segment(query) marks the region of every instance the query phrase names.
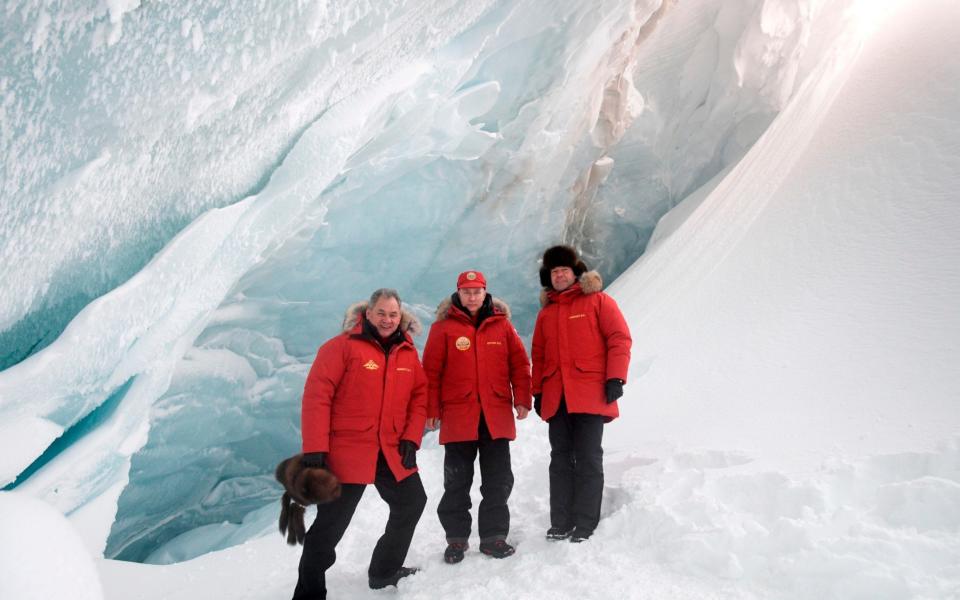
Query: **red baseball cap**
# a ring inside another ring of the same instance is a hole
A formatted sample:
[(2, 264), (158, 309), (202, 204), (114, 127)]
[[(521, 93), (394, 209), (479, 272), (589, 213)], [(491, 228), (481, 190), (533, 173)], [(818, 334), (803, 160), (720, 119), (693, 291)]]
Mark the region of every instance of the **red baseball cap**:
[(486, 288), (486, 281), (483, 273), (476, 271), (467, 271), (460, 274), (457, 281), (457, 289), (466, 288)]

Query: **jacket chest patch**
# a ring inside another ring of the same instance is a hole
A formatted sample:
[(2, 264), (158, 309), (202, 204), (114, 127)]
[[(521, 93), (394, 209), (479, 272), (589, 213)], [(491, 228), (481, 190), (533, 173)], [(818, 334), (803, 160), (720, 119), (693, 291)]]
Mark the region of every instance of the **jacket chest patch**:
[(378, 363), (376, 363), (372, 358), (365, 363), (361, 366), (366, 369), (371, 371), (378, 370), (380, 367)]
[(398, 372), (412, 372), (412, 370), (411, 368), (403, 367), (397, 367), (396, 370)]
[(487, 341), (486, 344), (488, 345), (501, 346), (503, 342), (499, 341)]
[(578, 314), (571, 315), (567, 318), (570, 319), (574, 319), (585, 318), (587, 315), (583, 313)]
[(471, 347), (471, 343), (468, 337), (462, 336), (455, 341), (455, 345), (458, 350), (462, 351), (466, 351)]

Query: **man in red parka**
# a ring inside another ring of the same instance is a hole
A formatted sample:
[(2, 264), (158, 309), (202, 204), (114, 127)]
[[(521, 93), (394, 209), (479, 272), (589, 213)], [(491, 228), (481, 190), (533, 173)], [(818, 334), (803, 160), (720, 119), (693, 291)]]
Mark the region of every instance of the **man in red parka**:
[(622, 396), (630, 358), (631, 338), (627, 324), (615, 301), (602, 291), (602, 282), (599, 274), (586, 268), (574, 249), (568, 246), (554, 246), (544, 252), (540, 274), (542, 308), (537, 318), (532, 344), (532, 387), (536, 411), (549, 425), (549, 437), (551, 445), (550, 482), (551, 526), (547, 533), (547, 539), (582, 542), (591, 536), (599, 521), (603, 487), (603, 465), (602, 436), (604, 424), (618, 416), (617, 399)]
[(510, 322), (509, 306), (487, 293), (485, 277), (480, 271), (466, 271), (459, 276), (455, 293), (439, 305), (423, 354), (424, 366), (429, 382), (428, 427), (440, 426), (440, 443), (445, 446), (444, 471), (444, 494), (438, 506), (438, 515), (445, 531), (448, 545), (444, 555), (445, 562), (453, 564), (463, 560), (471, 530), (470, 497), (475, 460), (479, 452), (482, 497), (478, 514), (480, 552), (496, 558), (504, 558), (514, 553), (514, 547), (506, 542), (510, 518), (507, 503), (513, 484), (509, 444), (516, 436), (514, 417), (524, 420), (531, 407), (529, 360), (521, 340)]
[(420, 333), (420, 322), (411, 314), (403, 310), (396, 290), (380, 289), (373, 293), (369, 302), (357, 303), (347, 310), (342, 333), (325, 343), (318, 352), (305, 384), (302, 407), (303, 465), (327, 468), (341, 480), (342, 494), (337, 500), (319, 507), (315, 521), (305, 536), (294, 600), (326, 599), (325, 571), (336, 561), (335, 548), (348, 526), (367, 484), (373, 483), (390, 510), (385, 532), (376, 544), (368, 570), (369, 584), (373, 590), (397, 584), (398, 580), (417, 571), (403, 566), (415, 528), (426, 504), (426, 495), (417, 470), (416, 458), (426, 419), (427, 381), (410, 335)]

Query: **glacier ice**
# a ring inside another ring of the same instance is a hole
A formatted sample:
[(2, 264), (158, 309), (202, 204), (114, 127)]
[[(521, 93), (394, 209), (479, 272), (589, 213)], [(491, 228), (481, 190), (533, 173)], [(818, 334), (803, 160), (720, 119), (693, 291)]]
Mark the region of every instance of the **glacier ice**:
[[(299, 388), (317, 345), (337, 329), (344, 306), (380, 286), (393, 286), (426, 321), (459, 270), (482, 267), (493, 293), (511, 302), (520, 334), (528, 334), (537, 305), (535, 261), (542, 246), (563, 240), (581, 245), (588, 261), (611, 279), (640, 255), (660, 215), (742, 158), (817, 64), (835, 59), (846, 21), (834, 18), (846, 2), (741, 2), (454, 2), (258, 5), (223, 0), (195, 6), (185, 2), (85, 8), (29, 2), (3, 18), (3, 183), (0, 207), (0, 366), (0, 420), (9, 430), (30, 431), (30, 443), (0, 459), (0, 481), (46, 499), (75, 518), (91, 547), (122, 558), (186, 555), (162, 550), (163, 543), (197, 527), (242, 519), (276, 492), (268, 475), (277, 459), (297, 446)], [(77, 426), (92, 414), (96, 427), (79, 435)], [(61, 434), (72, 443), (44, 454)]]

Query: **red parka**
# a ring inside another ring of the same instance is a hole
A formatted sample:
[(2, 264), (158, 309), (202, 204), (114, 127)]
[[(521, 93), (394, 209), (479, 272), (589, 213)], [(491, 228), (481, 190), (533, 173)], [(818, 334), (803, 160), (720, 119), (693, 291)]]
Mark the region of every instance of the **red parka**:
[(632, 341), (626, 321), (613, 298), (602, 291), (602, 281), (598, 273), (591, 271), (583, 274), (578, 282), (561, 292), (549, 289), (542, 298), (544, 305), (538, 315), (532, 342), (532, 392), (542, 394), (541, 418), (548, 421), (558, 410), (562, 396), (569, 412), (603, 415), (609, 421), (619, 416), (617, 402), (606, 403), (605, 382), (609, 379), (620, 379), (626, 381)]
[(367, 302), (362, 302), (348, 308), (342, 333), (325, 343), (319, 350), (305, 384), (302, 408), (303, 453), (326, 452), (328, 468), (344, 483), (374, 483), (378, 453), (382, 451), (393, 474), (399, 482), (417, 470), (402, 467), (398, 448), (400, 439), (409, 440), (420, 446), (426, 418), (427, 380), (410, 335), (419, 333), (421, 323), (412, 315), (404, 310), (400, 325), (404, 340), (391, 347), (388, 357), (378, 342), (363, 333), (363, 324)]
[(481, 409), (493, 439), (516, 439), (516, 430), (513, 409), (515, 405), (531, 409), (530, 363), (522, 342), (509, 319), (509, 307), (502, 301), (492, 298), (493, 312), (476, 327), (470, 314), (453, 305), (449, 297), (438, 306), (436, 320), (432, 326), (424, 349), (423, 362), (429, 383), (428, 417), (441, 419), (440, 443), (477, 440)]

